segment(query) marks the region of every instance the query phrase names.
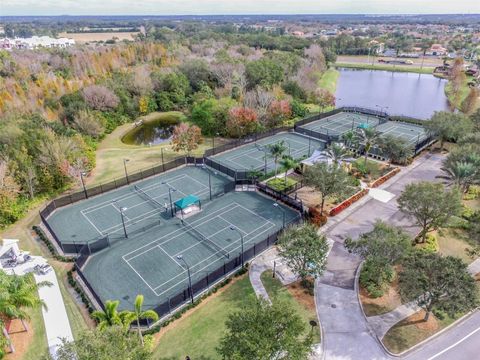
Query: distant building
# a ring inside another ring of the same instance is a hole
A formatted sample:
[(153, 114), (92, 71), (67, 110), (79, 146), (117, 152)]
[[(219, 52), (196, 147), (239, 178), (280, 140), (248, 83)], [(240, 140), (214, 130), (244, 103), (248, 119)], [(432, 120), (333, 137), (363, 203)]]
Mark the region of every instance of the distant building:
[(440, 44), (434, 44), (426, 51), (426, 55), (435, 56), (444, 56), (448, 54), (448, 50), (445, 48)]
[(290, 34), (294, 35), (292, 36), (301, 37), (305, 36), (304, 32), (300, 31), (294, 31)]
[(385, 47), (384, 43), (379, 42), (375, 40), (373, 40), (368, 43), (369, 47), (371, 47), (373, 53), (377, 55), (381, 54), (385, 51)]
[(34, 36), (30, 38), (16, 38), (12, 39), (8, 38), (0, 38), (0, 48), (5, 50), (20, 49), (26, 49), (49, 48), (64, 48), (69, 47), (75, 45), (75, 40), (67, 38), (53, 38), (46, 36)]

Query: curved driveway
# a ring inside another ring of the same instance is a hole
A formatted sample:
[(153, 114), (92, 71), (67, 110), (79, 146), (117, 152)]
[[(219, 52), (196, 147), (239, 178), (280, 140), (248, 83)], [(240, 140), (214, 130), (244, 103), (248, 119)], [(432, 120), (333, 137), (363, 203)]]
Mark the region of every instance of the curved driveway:
[[(429, 154), (419, 158), (411, 165), (403, 169), (402, 172), (379, 188), (395, 195), (391, 200), (384, 202), (368, 197), (364, 198), (340, 215), (329, 220), (323, 231), (333, 243), (328, 259), (326, 273), (316, 281), (315, 294), (318, 314), (322, 325), (324, 346), (323, 358), (329, 360), (371, 360), (391, 358), (381, 346), (366, 321), (359, 304), (355, 287), (355, 274), (361, 259), (347, 252), (343, 245), (346, 237), (358, 238), (360, 234), (371, 230), (376, 220), (380, 219), (393, 225), (399, 226), (412, 233), (416, 232), (410, 222), (398, 209), (396, 199), (408, 183), (424, 180), (432, 181), (439, 173), (443, 156), (439, 154)], [(415, 360), (452, 359), (458, 360), (479, 358), (480, 346), (480, 315), (476, 313), (468, 319), (453, 327), (403, 358)]]

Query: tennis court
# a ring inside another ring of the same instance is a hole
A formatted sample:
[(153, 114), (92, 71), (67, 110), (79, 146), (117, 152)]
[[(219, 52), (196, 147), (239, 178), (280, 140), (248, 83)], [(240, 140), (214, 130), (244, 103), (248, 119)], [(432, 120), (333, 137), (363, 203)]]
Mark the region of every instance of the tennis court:
[(129, 186), (124, 187), (57, 210), (48, 219), (48, 223), (62, 243), (71, 244), (82, 244), (108, 235), (111, 241), (117, 238), (124, 238), (124, 233), (122, 221), (122, 212), (127, 234), (143, 231), (149, 227), (159, 225), (171, 216), (170, 196), (173, 202), (190, 194), (195, 195), (202, 201), (207, 201), (210, 197), (209, 180), (212, 188), (212, 197), (224, 192), (224, 186), (232, 181), (217, 172), (199, 167), (188, 166), (153, 177)]
[(262, 139), (221, 154), (211, 157), (214, 161), (226, 167), (235, 171), (264, 170), (266, 165), (267, 171), (272, 171), (274, 168), (274, 159), (268, 154), (268, 146), (283, 141), (286, 148), (285, 155), (289, 155), (295, 159), (302, 159), (311, 155), (315, 150), (325, 148), (325, 143), (319, 140), (298, 134), (294, 133), (281, 133), (270, 137)]
[(192, 283), (195, 283), (233, 259), (239, 259), (243, 235), (244, 252), (262, 242), (271, 234), (282, 228), (284, 214), (287, 223), (298, 217), (298, 213), (286, 207), (273, 206), (274, 200), (254, 192), (230, 192), (203, 206), (203, 210), (183, 221), (176, 217), (165, 220), (155, 231), (148, 231), (134, 235), (120, 242), (115, 242), (109, 247), (91, 256), (82, 270), (90, 284), (103, 301), (111, 299), (120, 299), (120, 309), (131, 308), (136, 295), (142, 293), (145, 297), (145, 306), (151, 309), (189, 288), (186, 264), (188, 264)]
[(428, 138), (428, 134), (425, 128), (419, 125), (401, 122), (391, 121), (386, 122), (388, 123), (381, 124), (376, 128), (383, 135), (389, 134), (406, 140), (409, 144), (414, 145)]
[(323, 118), (301, 126), (299, 126), (299, 129), (304, 129), (329, 136), (333, 136), (338, 137), (349, 131), (354, 131), (357, 127), (364, 126), (373, 127), (375, 128), (383, 121), (378, 117), (371, 115), (359, 113), (341, 112), (336, 114)]

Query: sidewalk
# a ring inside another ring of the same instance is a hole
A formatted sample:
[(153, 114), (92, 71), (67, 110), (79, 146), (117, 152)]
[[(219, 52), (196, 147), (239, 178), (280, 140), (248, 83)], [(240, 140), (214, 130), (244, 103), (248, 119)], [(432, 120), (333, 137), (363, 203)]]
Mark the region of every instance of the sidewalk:
[[(34, 273), (35, 282), (39, 283), (45, 281), (51, 282), (52, 286), (41, 287), (38, 292), (40, 299), (45, 302), (47, 308), (42, 308), (42, 313), (44, 321), (48, 345), (51, 356), (55, 359), (58, 347), (62, 344), (61, 339), (64, 338), (68, 341), (74, 340), (59, 285), (55, 272), (53, 269), (46, 274), (41, 276)], [(33, 272), (35, 265), (39, 264), (43, 265), (48, 263), (42, 256), (32, 256), (32, 260), (26, 263), (18, 265), (12, 270), (18, 275), (22, 275)]]
[(349, 253), (344, 246), (344, 242), (347, 237), (357, 239), (361, 234), (371, 230), (378, 219), (412, 232), (416, 231), (410, 221), (397, 207), (396, 199), (408, 183), (424, 180), (432, 181), (439, 172), (442, 156), (435, 154), (429, 154), (418, 159), (411, 165), (402, 169), (400, 173), (382, 185), (371, 195), (365, 197), (337, 216), (329, 219), (326, 225), (321, 230), (328, 238), (334, 241), (331, 251), (328, 257), (326, 273), (315, 283), (315, 294), (319, 316), (323, 330), (325, 351), (322, 359), (332, 360), (353, 360), (390, 359), (376, 337), (376, 333), (364, 316), (357, 297), (355, 277), (358, 266), (362, 260), (357, 256)]

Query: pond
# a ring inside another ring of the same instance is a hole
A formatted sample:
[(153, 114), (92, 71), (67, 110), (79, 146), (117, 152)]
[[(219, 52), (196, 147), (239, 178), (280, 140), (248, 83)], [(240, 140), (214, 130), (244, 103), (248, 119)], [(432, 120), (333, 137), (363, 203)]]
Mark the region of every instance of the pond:
[(337, 99), (336, 106), (356, 106), (377, 109), (382, 108), (392, 115), (402, 115), (422, 119), (428, 119), (436, 111), (448, 110), (448, 101), (444, 92), (446, 80), (437, 78), (429, 74), (421, 74), (385, 71), (350, 69), (338, 69), (340, 74), (335, 95)]
[(179, 117), (174, 115), (162, 114), (162, 115), (150, 120), (144, 122), (140, 125), (134, 128), (124, 135), (121, 140), (125, 143), (131, 145), (156, 145), (168, 141), (172, 135), (174, 126), (180, 122)]

